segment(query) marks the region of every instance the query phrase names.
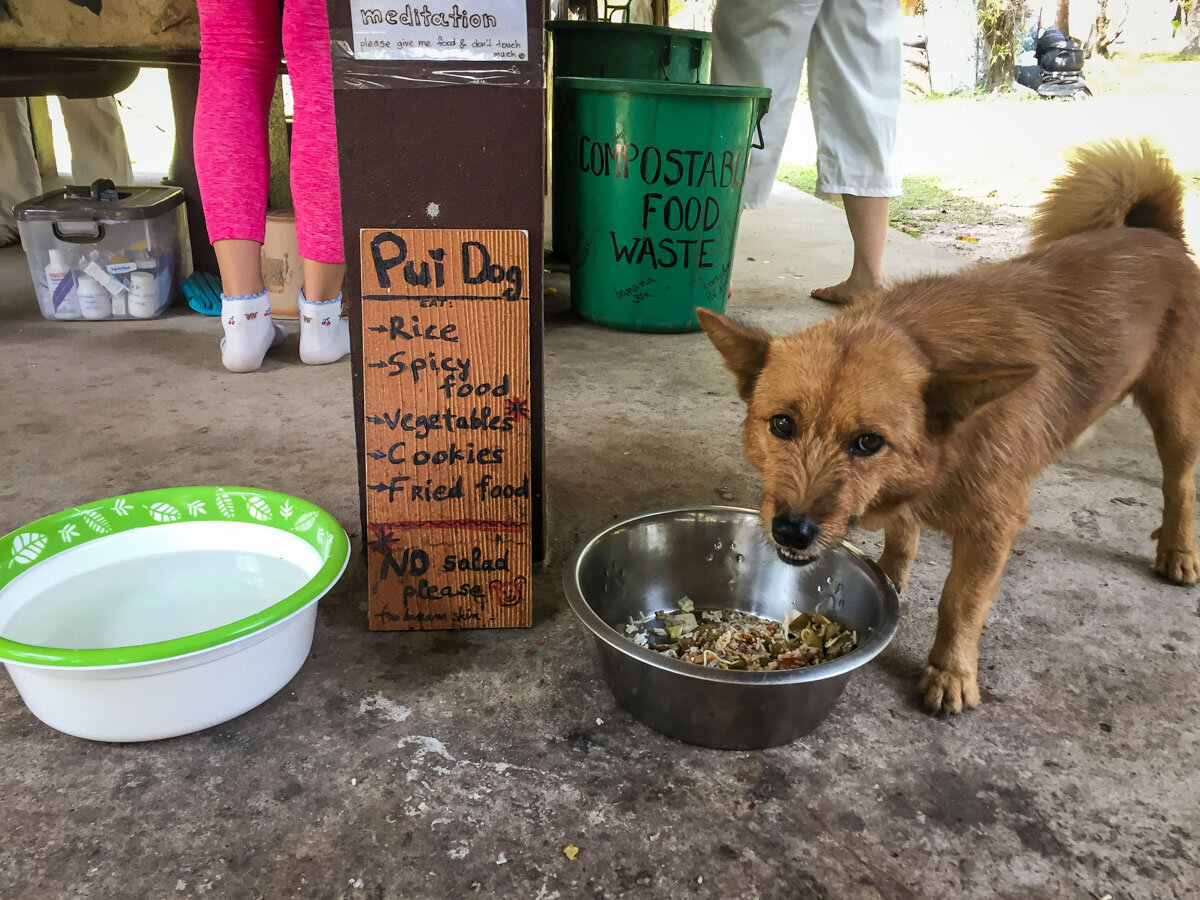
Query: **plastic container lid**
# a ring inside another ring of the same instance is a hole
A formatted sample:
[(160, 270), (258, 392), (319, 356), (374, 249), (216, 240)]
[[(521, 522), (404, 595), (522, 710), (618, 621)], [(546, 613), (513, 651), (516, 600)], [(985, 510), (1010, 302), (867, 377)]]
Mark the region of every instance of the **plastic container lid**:
[(155, 218), (181, 205), (184, 201), (184, 191), (177, 187), (144, 186), (114, 187), (110, 181), (100, 180), (87, 187), (72, 186), (48, 192), (38, 197), (16, 205), (13, 210), (18, 221), (129, 221)]
[(573, 77), (560, 77), (555, 80), (557, 86), (581, 91), (686, 96), (697, 98), (726, 99), (730, 98), (745, 99), (767, 99), (771, 97), (771, 88), (751, 86), (676, 83), (643, 80)]
[(49, 260), (52, 265), (64, 268), (68, 266), (68, 262), (66, 254), (64, 250), (60, 248), (50, 248), (48, 252), (49, 254)]
[(155, 281), (155, 277), (152, 273), (140, 271), (135, 271), (130, 274), (130, 279), (133, 286), (138, 287), (152, 287)]
[(635, 23), (618, 23), (584, 20), (551, 20), (546, 22), (546, 27), (551, 33), (560, 32), (591, 32), (599, 34), (611, 34), (616, 35), (634, 33), (650, 34), (660, 36), (708, 40), (712, 38), (710, 32), (680, 29), (663, 26)]

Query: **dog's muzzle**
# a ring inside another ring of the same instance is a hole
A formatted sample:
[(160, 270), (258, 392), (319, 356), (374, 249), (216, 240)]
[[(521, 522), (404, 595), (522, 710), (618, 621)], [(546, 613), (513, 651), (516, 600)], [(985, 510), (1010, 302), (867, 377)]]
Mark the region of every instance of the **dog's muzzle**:
[(820, 535), (820, 527), (805, 515), (788, 512), (776, 514), (771, 523), (771, 534), (779, 556), (786, 563), (799, 566), (805, 565), (815, 560), (819, 554), (819, 549), (815, 548)]

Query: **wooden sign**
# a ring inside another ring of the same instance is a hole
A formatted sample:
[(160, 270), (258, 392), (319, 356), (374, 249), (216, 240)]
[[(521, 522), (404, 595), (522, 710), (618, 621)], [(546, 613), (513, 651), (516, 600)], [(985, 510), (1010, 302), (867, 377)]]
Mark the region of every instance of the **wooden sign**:
[(531, 474), (529, 240), (522, 230), (396, 229), (361, 230), (362, 349), (370, 627), (374, 629), (494, 628), (531, 625)]

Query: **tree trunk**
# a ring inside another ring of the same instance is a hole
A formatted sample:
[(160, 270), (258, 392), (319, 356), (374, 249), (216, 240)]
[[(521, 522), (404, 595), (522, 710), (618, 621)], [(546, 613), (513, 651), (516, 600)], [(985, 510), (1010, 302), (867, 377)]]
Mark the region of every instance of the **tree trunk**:
[(1106, 58), (1110, 57), (1114, 45), (1120, 43), (1130, 12), (1130, 0), (1098, 0), (1095, 22), (1090, 26), (1089, 35), (1084, 45), (1085, 58), (1091, 58), (1096, 55)]
[(1091, 25), (1083, 46), (1085, 58), (1090, 58), (1095, 54), (1105, 55), (1107, 43), (1109, 24), (1107, 13), (1108, 0), (1098, 0), (1097, 12), (1095, 20)]
[(1055, 26), (1066, 36), (1070, 36), (1069, 12), (1070, 0), (1057, 0), (1057, 8)]
[(1020, 0), (981, 0), (977, 9), (979, 31), (988, 49), (987, 66), (984, 80), (986, 89), (990, 91), (1008, 88), (1013, 84), (1015, 61), (1020, 43), (1019, 33), (1023, 17), (1024, 3)]
[(1181, 56), (1195, 56), (1200, 55), (1200, 3), (1187, 14), (1188, 22), (1181, 26), (1186, 43), (1180, 52)]

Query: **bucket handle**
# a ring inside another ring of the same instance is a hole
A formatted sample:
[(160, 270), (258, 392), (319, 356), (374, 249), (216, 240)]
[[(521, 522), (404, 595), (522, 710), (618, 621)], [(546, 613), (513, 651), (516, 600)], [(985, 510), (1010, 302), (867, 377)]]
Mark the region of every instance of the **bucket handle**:
[[(695, 79), (693, 83), (702, 83), (702, 74), (700, 70), (703, 62), (703, 45), (699, 42), (692, 42), (690, 49), (690, 64), (689, 68), (695, 72)], [(673, 50), (673, 45), (669, 40), (659, 61), (660, 74), (663, 81), (669, 81), (669, 66)]]
[(761, 121), (768, 111), (769, 105), (769, 98), (763, 98), (758, 103), (756, 112), (755, 129), (756, 138), (751, 145), (752, 149), (765, 149), (765, 141), (761, 126)]
[(701, 68), (703, 63), (703, 56), (704, 48), (701, 42), (695, 40), (691, 46), (691, 67), (696, 73), (696, 83), (702, 83), (702, 78)]

